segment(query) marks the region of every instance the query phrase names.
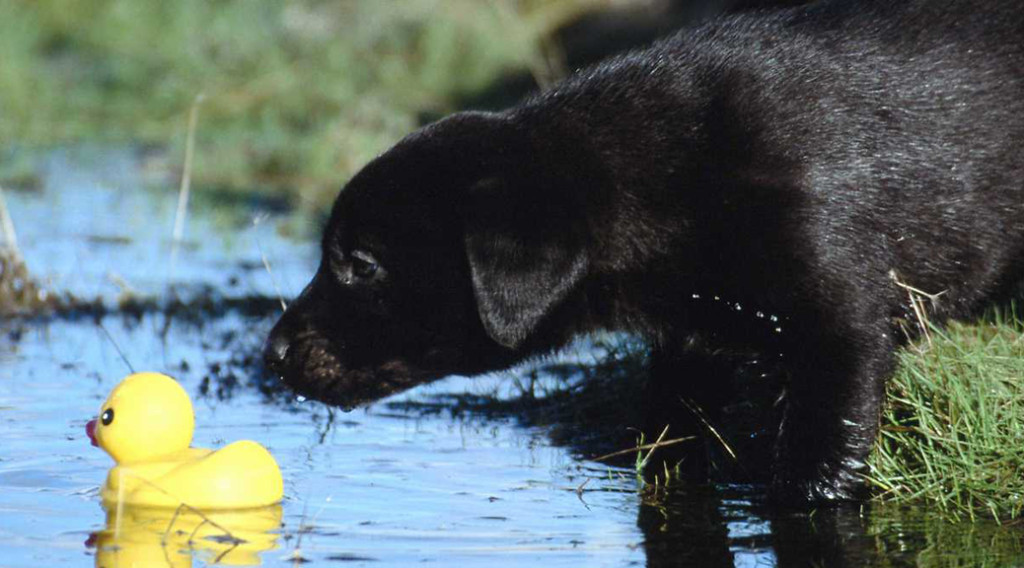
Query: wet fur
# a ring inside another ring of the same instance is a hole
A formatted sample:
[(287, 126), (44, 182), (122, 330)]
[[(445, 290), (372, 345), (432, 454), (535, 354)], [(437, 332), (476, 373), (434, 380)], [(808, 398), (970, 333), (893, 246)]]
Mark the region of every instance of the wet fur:
[[(324, 260), (312, 283), (284, 314), (268, 341), (267, 362), (301, 393), (348, 407), (453, 373), (474, 374), (506, 367), (594, 329), (620, 329), (642, 334), (654, 345), (654, 392), (682, 392), (709, 406), (715, 391), (687, 372), (691, 345), (744, 345), (781, 357), (788, 376), (773, 471), (774, 494), (786, 500), (835, 500), (855, 497), (864, 460), (877, 432), (884, 382), (894, 371), (896, 350), (907, 340), (899, 322), (912, 319), (906, 286), (941, 295), (929, 314), (933, 321), (966, 317), (1011, 294), (1024, 277), (1024, 15), (1015, 1), (829, 1), (808, 7), (723, 18), (577, 73), (553, 89), (501, 113), (461, 113), (423, 128), (368, 165), (340, 194), (323, 237)], [(352, 271), (352, 250), (372, 250), (385, 274), (371, 283), (343, 284)], [(737, 307), (764, 320), (741, 326), (723, 312)]]

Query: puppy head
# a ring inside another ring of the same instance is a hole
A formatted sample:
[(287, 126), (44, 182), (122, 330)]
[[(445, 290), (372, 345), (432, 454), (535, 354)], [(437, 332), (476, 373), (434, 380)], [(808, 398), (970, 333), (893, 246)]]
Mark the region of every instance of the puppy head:
[(506, 115), (463, 112), (414, 133), (361, 170), (338, 196), (323, 236), (321, 263), (312, 281), (281, 317), (266, 343), (266, 364), (302, 395), (349, 408), (449, 374), (474, 374), (507, 367), (533, 350), (551, 347), (555, 333), (541, 331), (586, 274), (588, 263), (585, 225), (577, 193), (566, 189), (578, 181), (570, 171), (545, 165), (550, 162), (567, 163), (564, 155), (554, 160), (529, 128)]

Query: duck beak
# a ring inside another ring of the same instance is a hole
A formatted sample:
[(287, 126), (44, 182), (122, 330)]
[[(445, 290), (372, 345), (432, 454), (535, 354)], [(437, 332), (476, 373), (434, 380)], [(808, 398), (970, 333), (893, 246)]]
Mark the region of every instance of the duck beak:
[(86, 433), (89, 438), (92, 445), (98, 447), (98, 444), (95, 432), (97, 421), (94, 419), (89, 421), (86, 425)]

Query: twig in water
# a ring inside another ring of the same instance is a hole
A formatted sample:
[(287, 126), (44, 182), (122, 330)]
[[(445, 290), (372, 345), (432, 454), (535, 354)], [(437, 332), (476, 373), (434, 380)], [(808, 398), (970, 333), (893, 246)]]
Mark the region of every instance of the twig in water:
[(328, 417), (324, 425), (323, 429), (320, 433), (318, 443), (323, 444), (335, 421), (335, 413), (333, 407), (328, 407), (327, 409)]
[[(283, 313), (287, 308), (287, 304), (283, 297), (280, 287), (274, 274), (271, 269), (270, 264), (262, 248), (258, 235), (256, 238), (256, 245), (261, 257), (262, 262), (267, 272), (271, 279), (272, 284), (278, 297), (281, 307)], [(257, 227), (264, 218), (260, 216), (253, 217), (253, 226)]]
[[(166, 547), (169, 541), (168, 537), (182, 510), (186, 510), (195, 514), (201, 518), (202, 522), (197, 525), (190, 534), (187, 542), (191, 548), (194, 543), (195, 536), (204, 525), (208, 524), (221, 531), (225, 534), (224, 540), (233, 544), (233, 547), (245, 542), (245, 540), (235, 536), (229, 529), (219, 524), (213, 520), (202, 511), (182, 501), (176, 509), (174, 514), (166, 527), (161, 540), (161, 546)], [(150, 483), (150, 485), (161, 491), (163, 490)], [(165, 490), (164, 493), (170, 495)]]
[(194, 144), (199, 106), (204, 98), (204, 94), (200, 93), (195, 98), (190, 110), (184, 163), (182, 176), (179, 191), (179, 196), (172, 238), (171, 267), (171, 277), (173, 277), (179, 247), (183, 237), (185, 219), (187, 214), (187, 206), (189, 198), (192, 166), (194, 151)]
[(655, 441), (652, 448), (648, 451), (647, 455), (643, 458), (637, 466), (637, 473), (642, 472), (646, 467), (655, 451), (659, 446), (669, 430), (669, 425), (666, 425)]
[(701, 408), (691, 401), (686, 399), (680, 399), (683, 404), (701, 421), (704, 426), (720, 443), (733, 460), (739, 463), (737, 455), (725, 440), (707, 419)]
[(134, 374), (135, 372), (134, 368), (110, 333), (102, 323), (103, 322), (97, 322), (98, 327), (102, 330), (128, 368), (130, 372)]
[(3, 188), (0, 186), (0, 226), (2, 229), (6, 246), (10, 251), (13, 256), (15, 262), (19, 264), (22, 263), (22, 257), (17, 242), (16, 232), (7, 207), (3, 194)]
[[(290, 555), (285, 559), (289, 559), (296, 563), (301, 563), (306, 561), (301, 552), (301, 543), (303, 535), (308, 531), (313, 529), (314, 524), (305, 524), (305, 519), (309, 503), (307, 500), (303, 506), (303, 512), (300, 518), (296, 542), (295, 547)], [(327, 503), (331, 502), (333, 495), (331, 495), (326, 498), (318, 511), (311, 518), (310, 523), (315, 523), (317, 519), (323, 511)]]
[(639, 445), (635, 447), (614, 452), (593, 458), (592, 461), (604, 461), (608, 459), (622, 455), (631, 454), (639, 451), (648, 450), (664, 447), (695, 439), (693, 435), (679, 438), (661, 441), (650, 444)]
[(576, 494), (581, 503), (582, 503), (588, 511), (590, 508), (583, 498), (584, 490), (586, 486), (591, 480), (591, 478), (587, 478), (587, 479), (575, 489)]

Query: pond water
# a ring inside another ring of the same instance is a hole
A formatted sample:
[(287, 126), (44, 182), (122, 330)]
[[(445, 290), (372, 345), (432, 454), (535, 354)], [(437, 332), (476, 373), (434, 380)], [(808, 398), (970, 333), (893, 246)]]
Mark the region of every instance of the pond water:
[[(196, 196), (188, 223), (186, 245), (172, 256), (170, 239), (177, 196), (170, 180), (150, 174), (145, 154), (129, 151), (57, 152), (41, 163), (42, 190), (5, 195), (29, 269), (51, 290), (69, 292), (80, 298), (101, 298), (110, 309), (0, 322), (0, 566), (194, 566), (212, 564), (390, 566), (395, 565), (542, 566), (925, 566), (1024, 565), (1024, 532), (1019, 527), (943, 522), (926, 510), (860, 505), (807, 512), (779, 512), (764, 506), (763, 487), (755, 485), (673, 486), (653, 494), (642, 488), (631, 469), (588, 460), (596, 454), (573, 437), (555, 436), (559, 424), (531, 422), (524, 411), (483, 412), (466, 407), (466, 400), (513, 401), (523, 396), (522, 385), (563, 381), (540, 366), (481, 378), (452, 377), (347, 414), (292, 397), (264, 378), (253, 358), (278, 309), (278, 293), (291, 298), (313, 272), (318, 254), (313, 237), (286, 239), (278, 228), (296, 222), (272, 202)], [(243, 437), (262, 441), (278, 459), (285, 482), (285, 502), (254, 521), (236, 530), (246, 543), (232, 541), (189, 515), (150, 514), (134, 526), (129, 515), (108, 523), (98, 492), (112, 460), (88, 442), (83, 427), (129, 368), (172, 373), (194, 398), (197, 446), (215, 447)], [(607, 356), (605, 342), (582, 342), (564, 359), (582, 368)], [(126, 294), (143, 299), (117, 310)]]

